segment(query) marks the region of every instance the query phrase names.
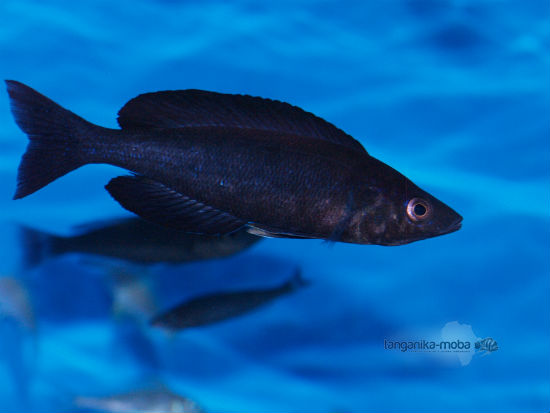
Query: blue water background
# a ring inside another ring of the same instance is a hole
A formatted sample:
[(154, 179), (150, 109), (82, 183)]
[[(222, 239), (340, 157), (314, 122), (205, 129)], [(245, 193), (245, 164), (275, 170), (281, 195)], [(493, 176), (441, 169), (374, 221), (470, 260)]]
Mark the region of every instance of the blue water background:
[[(170, 336), (125, 324), (112, 315), (113, 291), (105, 268), (86, 264), (80, 256), (55, 257), (28, 271), (19, 264), (22, 252), (17, 225), (22, 224), (66, 235), (74, 226), (91, 221), (127, 215), (102, 187), (122, 170), (101, 164), (83, 167), (23, 200), (12, 201), (18, 164), (27, 141), (12, 119), (6, 92), (0, 92), (0, 275), (17, 278), (28, 291), (37, 325), (30, 332), (5, 316), (0, 329), (0, 411), (70, 411), (73, 398), (80, 395), (111, 395), (161, 381), (174, 391), (189, 396), (210, 411), (258, 412), (293, 411), (388, 411), (548, 411), (550, 407), (550, 3), (546, 1), (433, 0), (341, 2), (337, 1), (221, 2), (130, 0), (117, 1), (3, 0), (0, 5), (0, 77), (22, 81), (94, 123), (116, 128), (116, 112), (128, 99), (147, 91), (193, 88), (263, 96), (291, 102), (330, 121), (359, 140), (372, 155), (391, 165), (464, 215), (464, 227), (457, 233), (398, 247), (365, 246), (294, 240), (267, 240), (232, 258), (175, 267), (166, 265), (132, 271), (152, 272), (156, 297), (163, 308), (205, 292), (277, 285), (300, 266), (312, 285), (242, 318)], [(453, 357), (384, 350), (384, 339), (420, 339), (437, 335), (445, 324), (454, 321), (469, 325), (478, 337), (494, 337), (500, 350), (463, 366)]]

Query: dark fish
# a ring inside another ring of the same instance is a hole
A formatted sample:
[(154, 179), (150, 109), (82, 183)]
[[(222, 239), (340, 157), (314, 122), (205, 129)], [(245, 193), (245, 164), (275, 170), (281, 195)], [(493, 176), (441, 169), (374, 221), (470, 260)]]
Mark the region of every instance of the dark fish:
[(154, 318), (150, 323), (154, 326), (175, 330), (206, 325), (222, 321), (242, 315), (270, 302), (281, 296), (292, 292), (299, 288), (310, 284), (301, 277), (301, 272), (297, 271), (292, 278), (276, 288), (231, 292), (208, 295), (192, 299), (165, 312)]
[(131, 100), (119, 111), (118, 121), (122, 129), (109, 129), (93, 125), (30, 88), (16, 81), (6, 81), (13, 114), (18, 125), (28, 136), (30, 141), (19, 168), (15, 199), (25, 197), (80, 166), (93, 163), (106, 163), (124, 168), (137, 174), (113, 178), (105, 188), (123, 207), (151, 221), (189, 232), (209, 234), (225, 234), (244, 227), (257, 235), (294, 238), (316, 238), (363, 244), (398, 245), (455, 231), (460, 228), (461, 215), (415, 185), (403, 175), (368, 154), (358, 141), (326, 121), (287, 103), (248, 96), (223, 94), (196, 90), (171, 91), (143, 94)]
[(204, 411), (197, 403), (185, 397), (180, 396), (165, 389), (157, 390), (144, 390), (106, 397), (77, 397), (74, 404), (79, 407), (107, 412), (118, 413), (156, 413), (169, 412), (190, 413), (200, 413)]
[(190, 234), (148, 222), (138, 218), (133, 218), (114, 221), (94, 228), (77, 235), (65, 237), (53, 235), (27, 228), (22, 229), (23, 241), (25, 248), (25, 260), (27, 265), (33, 265), (50, 256), (71, 253), (83, 253), (110, 257), (138, 263), (148, 264), (164, 262), (179, 263), (227, 257), (242, 251), (256, 243), (260, 238), (249, 233), (244, 229), (222, 236)]

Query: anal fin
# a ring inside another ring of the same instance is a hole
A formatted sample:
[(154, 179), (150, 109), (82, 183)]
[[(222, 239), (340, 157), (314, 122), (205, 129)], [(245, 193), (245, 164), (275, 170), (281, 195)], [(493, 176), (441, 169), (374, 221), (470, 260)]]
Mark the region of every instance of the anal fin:
[(149, 221), (171, 228), (192, 233), (214, 235), (220, 235), (229, 233), (243, 227), (246, 223), (230, 214), (204, 204), (188, 197), (158, 182), (143, 176), (136, 175), (134, 176), (121, 176), (112, 179), (105, 187), (112, 197), (126, 209)]

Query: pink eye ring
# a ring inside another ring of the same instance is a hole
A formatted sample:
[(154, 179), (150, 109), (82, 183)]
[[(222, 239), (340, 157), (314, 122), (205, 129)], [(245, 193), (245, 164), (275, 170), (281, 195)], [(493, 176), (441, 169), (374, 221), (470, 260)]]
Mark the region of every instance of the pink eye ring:
[(431, 206), (429, 202), (423, 199), (419, 198), (413, 198), (408, 202), (407, 207), (407, 214), (410, 219), (414, 221), (421, 221), (426, 219), (431, 216), (432, 210)]

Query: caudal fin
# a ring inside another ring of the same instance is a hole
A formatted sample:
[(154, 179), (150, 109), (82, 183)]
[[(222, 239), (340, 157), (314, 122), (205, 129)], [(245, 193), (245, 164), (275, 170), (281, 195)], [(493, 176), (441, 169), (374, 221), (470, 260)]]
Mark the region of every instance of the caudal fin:
[(19, 82), (11, 80), (6, 80), (7, 89), (10, 99), (12, 113), (18, 126), (28, 135), (29, 143), (26, 151), (22, 158), (18, 172), (17, 187), (14, 199), (22, 198), (38, 190), (51, 182), (86, 163), (80, 157), (78, 150), (78, 136), (93, 125), (27, 86)]
[(63, 238), (24, 226), (20, 227), (20, 235), (23, 253), (22, 259), (22, 263), (25, 268), (32, 268), (51, 256), (57, 255), (62, 252), (59, 247)]

